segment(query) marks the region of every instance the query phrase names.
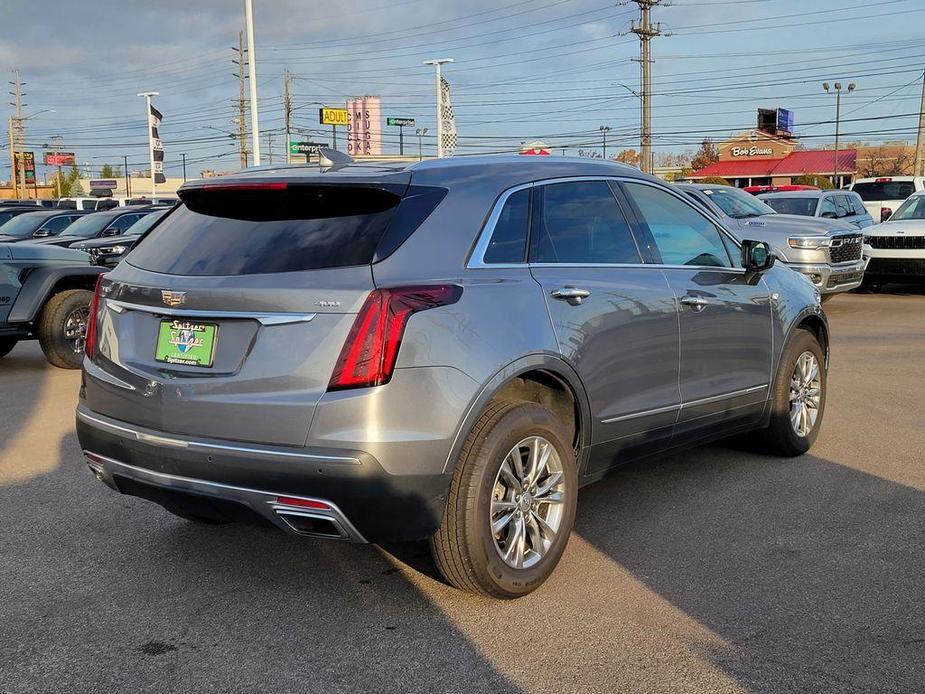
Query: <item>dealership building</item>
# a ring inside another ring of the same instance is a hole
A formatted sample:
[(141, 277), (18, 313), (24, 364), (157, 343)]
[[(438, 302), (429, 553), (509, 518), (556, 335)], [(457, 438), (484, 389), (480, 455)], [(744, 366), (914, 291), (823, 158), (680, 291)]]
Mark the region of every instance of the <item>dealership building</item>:
[(802, 149), (792, 134), (792, 113), (783, 109), (759, 109), (757, 128), (739, 134), (717, 145), (719, 159), (705, 168), (695, 171), (685, 178), (694, 182), (707, 178), (724, 178), (737, 187), (760, 185), (791, 185), (796, 178), (807, 176), (824, 176), (832, 180), (837, 175), (836, 188), (846, 185), (852, 181), (857, 169), (857, 151), (853, 149), (841, 149), (836, 153), (833, 149), (814, 150)]

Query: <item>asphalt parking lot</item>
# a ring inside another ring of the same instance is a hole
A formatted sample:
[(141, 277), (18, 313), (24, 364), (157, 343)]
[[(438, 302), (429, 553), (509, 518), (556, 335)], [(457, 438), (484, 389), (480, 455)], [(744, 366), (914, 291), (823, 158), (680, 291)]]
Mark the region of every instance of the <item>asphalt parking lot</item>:
[(623, 469), (580, 493), (577, 527), (561, 564), (545, 587), (518, 602), (494, 602), (457, 592), (438, 580), (423, 545), (382, 548), (292, 538), (264, 528), (191, 525), (144, 501), (117, 495), (94, 480), (82, 462), (72, 424), (79, 374), (48, 367), (35, 343), (20, 345), (0, 363), (0, 692), (292, 692), (925, 692), (925, 289), (840, 296), (826, 305), (834, 335), (825, 426), (811, 454), (795, 460), (774, 459), (722, 444)]

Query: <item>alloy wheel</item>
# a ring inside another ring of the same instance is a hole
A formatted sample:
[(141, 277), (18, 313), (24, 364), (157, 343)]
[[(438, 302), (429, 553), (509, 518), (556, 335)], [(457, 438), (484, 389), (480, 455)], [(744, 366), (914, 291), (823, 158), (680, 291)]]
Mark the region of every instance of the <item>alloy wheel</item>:
[(80, 354), (84, 352), (89, 311), (89, 307), (81, 307), (70, 312), (67, 316), (64, 323), (64, 338), (75, 354)]
[(819, 363), (815, 355), (809, 351), (804, 351), (796, 361), (790, 384), (790, 419), (794, 432), (801, 437), (807, 437), (813, 429), (818, 418), (822, 394), (822, 388)]
[(549, 551), (562, 525), (564, 515), (565, 477), (561, 458), (553, 445), (542, 436), (530, 436), (517, 443), (505, 457), (496, 476), (492, 492), (490, 519), (493, 541), (498, 554), (507, 565), (516, 569), (526, 569), (538, 563)]

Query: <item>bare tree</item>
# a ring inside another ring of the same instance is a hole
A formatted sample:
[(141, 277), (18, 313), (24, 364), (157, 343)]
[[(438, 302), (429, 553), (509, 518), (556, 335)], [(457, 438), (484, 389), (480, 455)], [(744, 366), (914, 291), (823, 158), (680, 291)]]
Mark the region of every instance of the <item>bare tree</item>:
[(904, 144), (891, 144), (887, 143), (876, 147), (866, 148), (858, 152), (857, 163), (857, 176), (862, 177), (872, 177), (894, 175), (910, 175), (914, 157), (912, 150)]

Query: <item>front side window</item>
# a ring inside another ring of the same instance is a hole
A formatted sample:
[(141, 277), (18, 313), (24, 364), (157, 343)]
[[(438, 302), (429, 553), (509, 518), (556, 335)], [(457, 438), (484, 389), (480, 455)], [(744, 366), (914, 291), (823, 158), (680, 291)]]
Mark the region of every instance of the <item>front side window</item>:
[(819, 211), (819, 216), (830, 218), (838, 218), (838, 211), (832, 197), (827, 196), (822, 199)]
[(863, 215), (867, 214), (867, 212), (860, 197), (855, 194), (845, 196), (848, 200), (851, 207), (855, 214), (859, 215)]
[(513, 193), (507, 199), (495, 225), (489, 245), (484, 255), (483, 261), (488, 264), (507, 263), (523, 263), (525, 259), (526, 247), (530, 217), (530, 189), (524, 189)]
[(41, 227), (42, 230), (47, 230), (53, 234), (57, 234), (64, 230), (71, 225), (72, 219), (70, 216), (58, 216), (52, 218)]
[(713, 223), (674, 195), (655, 186), (626, 182), (624, 186), (628, 194), (636, 205), (661, 257), (661, 262), (666, 265), (693, 266), (730, 267), (731, 263), (720, 231)]
[(850, 204), (846, 196), (842, 195), (835, 196), (835, 203), (838, 216), (840, 218), (854, 215), (855, 213)]
[(630, 228), (607, 182), (603, 181), (577, 181), (549, 184), (542, 187), (542, 212), (532, 260), (539, 263), (592, 264), (639, 264), (641, 258)]

